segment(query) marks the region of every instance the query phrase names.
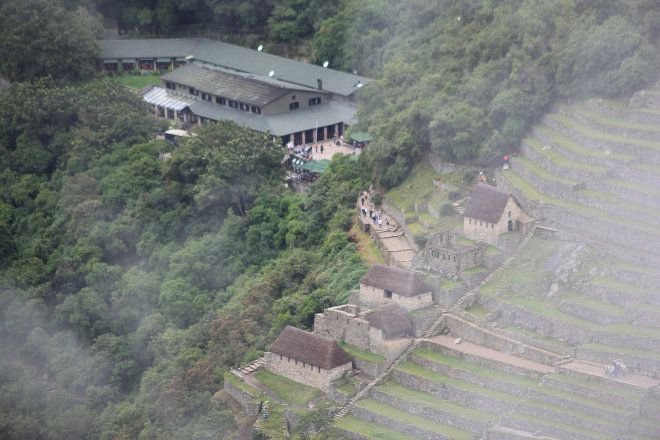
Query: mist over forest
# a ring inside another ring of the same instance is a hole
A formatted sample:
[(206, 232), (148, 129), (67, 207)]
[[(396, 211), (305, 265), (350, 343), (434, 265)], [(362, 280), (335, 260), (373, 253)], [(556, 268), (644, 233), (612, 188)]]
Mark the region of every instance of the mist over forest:
[[(287, 324), (311, 330), (315, 313), (345, 302), (368, 266), (352, 235), (355, 199), (372, 183), (384, 189), (398, 185), (427, 151), (449, 161), (485, 165), (515, 149), (529, 127), (553, 101), (581, 97), (618, 97), (659, 79), (660, 9), (656, 0), (442, 0), (239, 0), (0, 0), (0, 73), (12, 82), (0, 95), (0, 437), (4, 439), (245, 439), (229, 403), (216, 395), (229, 368), (259, 358)], [(271, 52), (371, 77), (378, 81), (360, 91), (357, 129), (373, 135), (372, 147), (355, 162), (339, 154), (306, 195), (292, 192), (283, 185), (282, 150), (266, 135), (227, 121), (205, 125), (178, 147), (155, 137), (168, 123), (154, 117), (140, 97), (111, 78), (94, 76), (104, 18), (116, 21), (123, 35), (137, 37), (207, 36), (254, 48), (260, 42)]]

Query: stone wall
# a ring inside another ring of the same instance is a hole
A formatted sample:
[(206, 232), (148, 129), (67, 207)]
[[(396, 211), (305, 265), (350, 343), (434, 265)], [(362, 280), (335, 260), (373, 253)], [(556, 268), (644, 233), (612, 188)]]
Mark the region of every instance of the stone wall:
[(413, 322), (413, 333), (415, 337), (422, 337), (428, 329), (443, 313), (443, 309), (435, 306), (417, 311), (410, 314), (411, 318)]
[(310, 386), (326, 391), (330, 388), (330, 383), (352, 369), (352, 365), (350, 362), (332, 369), (328, 370), (292, 359), (286, 356), (281, 356), (267, 351), (264, 356), (265, 360), (264, 367), (273, 373), (281, 375), (302, 384)]
[(357, 357), (353, 357), (353, 364), (354, 368), (359, 370), (363, 372), (367, 375), (374, 378), (380, 375), (384, 371), (386, 370), (389, 364), (387, 361), (385, 361), (378, 363), (373, 363)]
[(596, 331), (593, 336), (593, 342), (607, 345), (623, 347), (639, 350), (650, 351), (660, 353), (660, 331), (656, 338), (649, 337), (635, 336), (609, 332), (600, 331)]
[(647, 357), (643, 354), (636, 355), (625, 353), (616, 353), (607, 351), (603, 351), (589, 347), (576, 347), (576, 358), (598, 362), (605, 364), (610, 364), (616, 359), (620, 359), (624, 364), (632, 366), (640, 365), (641, 370), (650, 371), (660, 371), (660, 360), (654, 357)]
[(562, 302), (558, 305), (557, 309), (562, 312), (580, 319), (596, 323), (602, 326), (607, 326), (617, 324), (623, 322), (623, 317), (614, 315), (588, 307), (578, 303), (570, 302)]
[[(640, 326), (660, 328), (660, 311), (649, 308), (643, 308), (638, 306), (630, 305), (625, 308), (625, 320), (633, 325)], [(660, 336), (660, 329), (658, 333)]]
[[(544, 386), (580, 395), (603, 402), (607, 402), (616, 406), (633, 410), (637, 410), (639, 405), (639, 399), (634, 399), (615, 392), (608, 392), (613, 386), (612, 380), (606, 379), (599, 383), (593, 382), (594, 375), (586, 375), (582, 378), (595, 386), (581, 386), (574, 383), (556, 379), (549, 375), (544, 377), (542, 382)], [(574, 370), (559, 368), (565, 374), (575, 376)], [(629, 390), (638, 393), (639, 389), (635, 389)], [(640, 398), (643, 396), (639, 394)]]
[(501, 216), (497, 223), (490, 223), (480, 220), (468, 217), (464, 217), (463, 229), (466, 237), (470, 239), (487, 243), (497, 246), (499, 235), (509, 231), (509, 221), (512, 221), (512, 230), (517, 228), (517, 224), (521, 216), (521, 209), (512, 198), (509, 198), (504, 208)]
[(467, 287), (463, 284), (457, 284), (450, 288), (443, 287), (442, 282), (442, 277), (438, 276), (431, 276), (427, 281), (433, 288), (433, 299), (435, 303), (445, 308), (449, 308), (455, 304), (457, 300), (467, 292)]
[(493, 349), (503, 353), (507, 353), (542, 364), (551, 365), (561, 359), (560, 355), (549, 351), (525, 344), (517, 340), (501, 335), (489, 330), (482, 328), (475, 324), (448, 314), (446, 318), (445, 326), (451, 331), (453, 335), (459, 336), (467, 341)]
[(350, 345), (365, 351), (370, 351), (370, 327), (369, 322), (362, 318), (358, 317), (357, 311), (358, 307), (354, 305), (345, 305), (326, 309), (323, 314), (316, 314), (314, 321), (314, 333), (331, 338), (336, 341), (343, 341)]
[(230, 381), (224, 380), (224, 391), (237, 401), (241, 406), (244, 410), (246, 415), (254, 416), (258, 415), (261, 410), (262, 402), (252, 402), (258, 396), (253, 396), (229, 382)]

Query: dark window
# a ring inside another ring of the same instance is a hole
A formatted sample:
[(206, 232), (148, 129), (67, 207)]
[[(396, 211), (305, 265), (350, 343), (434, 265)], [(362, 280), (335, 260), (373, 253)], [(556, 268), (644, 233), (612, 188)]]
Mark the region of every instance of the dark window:
[(198, 96), (199, 95), (199, 91), (192, 87), (189, 88), (189, 93), (192, 95)]
[(216, 97), (216, 103), (222, 105), (226, 105), (226, 101), (225, 98), (221, 97)]
[(309, 99), (309, 106), (316, 105), (320, 104), (321, 103), (321, 99), (320, 97), (317, 97)]
[(252, 112), (257, 114), (261, 114), (261, 110), (260, 107), (254, 106), (253, 105), (251, 109), (252, 111)]
[(387, 290), (385, 290), (384, 293), (384, 297), (387, 299), (391, 299), (392, 297), (392, 292)]
[(176, 89), (176, 87), (174, 83), (166, 82), (166, 88), (174, 90)]
[(229, 99), (228, 105), (233, 108), (238, 108), (238, 102), (230, 100)]
[(299, 107), (299, 102), (293, 102), (289, 104), (289, 109), (291, 110), (298, 109)]
[(207, 94), (203, 93), (202, 95), (202, 99), (206, 101), (210, 101), (212, 100), (212, 96), (209, 94)]
[(296, 95), (292, 95), (292, 101), (295, 101), (296, 97)]
[(240, 103), (240, 109), (244, 111), (248, 111), (250, 110), (250, 106), (248, 104)]

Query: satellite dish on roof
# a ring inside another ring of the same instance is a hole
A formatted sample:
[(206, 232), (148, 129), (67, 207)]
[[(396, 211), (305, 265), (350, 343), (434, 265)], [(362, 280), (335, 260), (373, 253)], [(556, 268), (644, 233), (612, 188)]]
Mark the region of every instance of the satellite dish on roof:
[(273, 70), (271, 70), (268, 75), (269, 77), (273, 77), (275, 73), (275, 71)]
[(326, 60), (322, 65), (325, 69), (326, 68), (329, 66), (329, 61)]
[(262, 52), (263, 48), (263, 45), (259, 45), (257, 49), (259, 52)]

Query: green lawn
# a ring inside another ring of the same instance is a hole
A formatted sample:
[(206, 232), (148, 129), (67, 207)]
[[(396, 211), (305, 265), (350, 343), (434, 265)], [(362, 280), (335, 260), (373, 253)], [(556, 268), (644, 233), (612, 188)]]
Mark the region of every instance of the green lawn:
[(568, 180), (552, 174), (549, 171), (542, 167), (536, 162), (528, 158), (524, 157), (517, 157), (512, 159), (512, 161), (528, 170), (540, 178), (547, 181), (552, 181), (564, 184), (565, 185), (571, 186), (577, 183), (576, 181)]
[(595, 122), (605, 125), (616, 127), (628, 128), (638, 130), (647, 131), (660, 132), (660, 127), (648, 124), (627, 121), (623, 119), (613, 118), (603, 114), (594, 112), (580, 106), (572, 106), (570, 110), (587, 118)]
[(400, 432), (391, 430), (380, 425), (359, 419), (353, 416), (349, 415), (335, 420), (333, 424), (337, 427), (361, 434), (369, 438), (373, 438), (381, 440), (417, 440), (417, 438), (406, 435)]
[(552, 114), (547, 117), (549, 117), (557, 121), (566, 127), (584, 136), (594, 139), (618, 143), (643, 146), (643, 147), (656, 150), (660, 150), (660, 142), (652, 141), (644, 139), (626, 137), (626, 136), (617, 135), (594, 129), (562, 115)]
[(385, 357), (380, 355), (365, 351), (359, 349), (350, 345), (349, 345), (342, 341), (339, 342), (339, 344), (350, 356), (359, 358), (368, 362), (377, 364), (385, 361)]
[(323, 395), (321, 390), (303, 385), (299, 383), (261, 368), (253, 375), (258, 379), (267, 387), (288, 403), (299, 406), (304, 406), (313, 398)]
[(390, 419), (414, 426), (418, 428), (444, 435), (457, 440), (470, 440), (471, 433), (463, 430), (410, 413), (403, 411), (380, 402), (372, 398), (369, 398), (357, 401), (355, 405), (372, 411), (385, 416)]
[(403, 209), (407, 211), (413, 210), (413, 206), (414, 202), (423, 203), (428, 202), (434, 192), (439, 191), (433, 184), (433, 180), (439, 176), (430, 165), (428, 161), (422, 161), (413, 167), (413, 169), (407, 178), (398, 186), (389, 190), (385, 195), (389, 199)]
[(581, 156), (613, 159), (626, 162), (636, 159), (636, 157), (632, 155), (614, 152), (607, 154), (603, 151), (590, 149), (585, 147), (551, 128), (544, 126), (536, 126), (535, 128), (555, 143), (565, 150)]
[(113, 78), (117, 79), (120, 83), (128, 87), (140, 90), (147, 86), (151, 84), (163, 85), (163, 82), (158, 75), (131, 75), (123, 74), (125, 75), (115, 76)]
[(570, 432), (575, 432), (592, 437), (597, 438), (604, 440), (613, 440), (617, 437), (607, 435), (592, 431), (580, 428), (573, 425), (570, 425), (555, 421), (550, 421), (529, 415), (523, 414), (514, 413), (510, 417), (527, 420), (552, 426), (563, 429)]
[(525, 139), (524, 142), (526, 143), (540, 155), (544, 157), (558, 166), (568, 168), (579, 170), (591, 173), (600, 173), (608, 170), (607, 167), (598, 166), (580, 162), (577, 162), (566, 157), (554, 149), (544, 149), (545, 145), (541, 142), (535, 139)]
[(263, 392), (251, 386), (246, 384), (238, 377), (234, 373), (229, 372), (224, 375), (224, 381), (230, 383), (249, 394), (250, 396), (255, 397), (260, 396)]

